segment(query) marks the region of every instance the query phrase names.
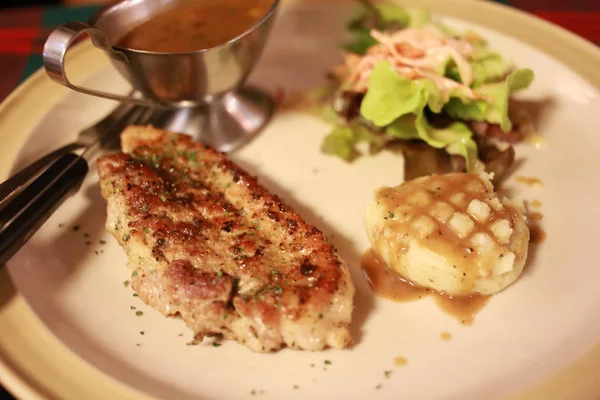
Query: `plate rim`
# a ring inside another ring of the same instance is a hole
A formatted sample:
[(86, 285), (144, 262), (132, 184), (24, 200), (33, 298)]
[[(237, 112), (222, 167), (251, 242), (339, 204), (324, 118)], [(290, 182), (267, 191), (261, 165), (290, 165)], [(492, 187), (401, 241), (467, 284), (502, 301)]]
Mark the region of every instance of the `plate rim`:
[[(22, 399), (80, 398), (93, 399), (105, 398), (109, 393), (112, 399), (145, 399), (150, 397), (102, 372), (73, 352), (49, 331), (29, 306), (24, 298), (17, 293), (5, 267), (0, 272), (0, 380), (7, 390)], [(404, 0), (402, 5), (426, 7), (437, 14), (479, 24), (522, 41), (562, 62), (600, 91), (600, 76), (596, 71), (600, 70), (600, 48), (591, 42), (554, 24), (533, 15), (502, 4), (479, 0)], [(34, 127), (58, 99), (62, 98), (70, 90), (51, 81), (46, 75), (44, 69), (40, 68), (13, 91), (0, 105), (0, 140), (4, 144), (0, 148), (0, 179), (7, 177), (16, 155)], [(596, 386), (596, 372), (600, 367), (600, 337), (597, 345), (573, 363), (541, 382), (536, 383), (513, 398), (521, 400), (554, 397), (592, 398), (600, 393)], [(80, 81), (108, 63), (107, 57), (95, 50), (90, 43), (84, 42), (70, 51), (73, 80)], [(26, 104), (35, 105), (33, 112), (26, 110), (27, 119), (19, 121), (16, 117)], [(285, 4), (319, 2), (323, 0), (283, 0)], [(349, 3), (349, 0), (326, 0), (330, 3)], [(36, 92), (45, 92), (46, 96), (35, 96)], [(29, 350), (17, 354), (16, 348)], [(97, 385), (101, 385), (103, 392), (98, 394)], [(60, 366), (55, 365), (56, 360), (62, 361)], [(43, 369), (44, 364), (54, 368)], [(511, 31), (508, 27), (519, 27)], [(77, 374), (68, 373), (75, 370)]]

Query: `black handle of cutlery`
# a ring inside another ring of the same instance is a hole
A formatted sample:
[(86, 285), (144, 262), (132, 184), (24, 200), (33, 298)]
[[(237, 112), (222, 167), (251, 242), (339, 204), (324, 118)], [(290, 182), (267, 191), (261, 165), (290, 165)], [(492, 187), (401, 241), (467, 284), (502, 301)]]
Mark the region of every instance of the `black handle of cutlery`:
[(73, 143), (58, 149), (48, 154), (47, 155), (26, 167), (0, 184), (0, 211), (17, 194), (24, 188), (37, 176), (54, 161), (61, 156), (65, 154), (83, 147), (77, 143)]
[(4, 265), (30, 238), (47, 220), (69, 195), (78, 189), (86, 176), (89, 169), (87, 162), (76, 154), (69, 153), (62, 156), (18, 194), (0, 211), (0, 266)]

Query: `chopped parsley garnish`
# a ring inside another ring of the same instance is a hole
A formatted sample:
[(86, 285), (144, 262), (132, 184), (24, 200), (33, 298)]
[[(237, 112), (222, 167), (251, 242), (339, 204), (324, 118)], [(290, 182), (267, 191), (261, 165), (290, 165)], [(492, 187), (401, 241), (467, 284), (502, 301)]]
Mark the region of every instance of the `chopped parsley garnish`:
[(212, 345), (214, 346), (212, 347), (220, 347), (222, 344), (218, 342), (214, 342)]
[(324, 364), (326, 365), (330, 365), (333, 363), (329, 360), (324, 360)]
[(137, 308), (134, 306), (130, 306), (131, 311), (132, 310), (135, 310)]
[(393, 218), (395, 217), (394, 213), (390, 211), (388, 214), (388, 218)]
[(283, 290), (281, 286), (279, 285), (277, 285), (272, 287), (272, 291), (277, 295), (278, 295), (282, 294)]
[(137, 270), (133, 272), (132, 275), (133, 276), (137, 276), (138, 275), (138, 271)]
[(130, 283), (130, 282), (129, 280), (125, 280), (123, 283), (124, 287), (128, 287)]
[(143, 228), (143, 229), (146, 234), (149, 233), (149, 229), (146, 227)]
[(126, 242), (129, 240), (130, 236), (128, 233), (124, 233), (122, 237), (122, 239), (125, 243)]
[(99, 240), (99, 244), (104, 245), (106, 244), (106, 241), (104, 240)]
[(221, 277), (223, 274), (224, 273), (220, 270), (218, 271), (217, 271), (216, 275), (217, 277)]
[(185, 154), (186, 158), (190, 161), (195, 162), (197, 161), (197, 152), (194, 150), (190, 151), (187, 151)]
[(138, 294), (137, 293), (133, 293), (133, 297), (138, 297)]
[(386, 370), (385, 372), (384, 370), (384, 375), (386, 378), (390, 378), (392, 371), (390, 370)]
[(382, 384), (379, 384), (375, 386), (375, 389), (378, 390), (382, 388)]
[(159, 197), (162, 202), (166, 202), (167, 199), (165, 195), (161, 194)]
[(318, 319), (323, 319), (323, 315), (321, 312), (318, 317), (320, 318)]
[(140, 316), (144, 314), (143, 313), (142, 311), (136, 311), (136, 316)]

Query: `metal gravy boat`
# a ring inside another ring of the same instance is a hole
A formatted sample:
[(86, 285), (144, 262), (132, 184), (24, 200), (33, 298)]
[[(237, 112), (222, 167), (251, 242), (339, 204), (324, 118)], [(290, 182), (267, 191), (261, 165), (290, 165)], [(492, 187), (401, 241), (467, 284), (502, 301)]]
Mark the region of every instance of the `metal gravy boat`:
[[(154, 124), (163, 128), (189, 133), (220, 151), (231, 151), (245, 142), (266, 124), (273, 112), (274, 102), (267, 94), (241, 86), (254, 67), (266, 42), (280, 1), (274, 0), (266, 14), (244, 33), (216, 47), (183, 53), (149, 52), (114, 45), (128, 32), (162, 11), (187, 0), (122, 0), (104, 7), (93, 15), (87, 24), (73, 21), (59, 26), (49, 36), (44, 46), (43, 59), (45, 70), (51, 79), (73, 90), (89, 95), (161, 109), (162, 120)], [(91, 89), (75, 85), (68, 78), (65, 71), (65, 56), (70, 47), (84, 34), (88, 34), (94, 46), (106, 52), (117, 70), (143, 97), (125, 96)]]

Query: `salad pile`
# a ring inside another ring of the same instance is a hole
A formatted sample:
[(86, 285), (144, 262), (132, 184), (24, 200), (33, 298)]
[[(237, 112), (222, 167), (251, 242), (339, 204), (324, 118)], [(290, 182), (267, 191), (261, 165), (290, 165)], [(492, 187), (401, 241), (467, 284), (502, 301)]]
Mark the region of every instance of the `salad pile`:
[[(473, 32), (460, 33), (433, 21), (426, 10), (405, 9), (393, 3), (380, 3), (372, 7), (361, 7), (347, 26), (354, 40), (344, 45), (344, 61), (331, 72), (328, 88), (320, 93), (319, 115), (334, 125), (333, 130), (324, 139), (321, 150), (349, 161), (358, 154), (357, 145), (362, 142), (368, 143), (371, 152), (377, 152), (393, 141), (408, 139), (422, 141), (433, 148), (445, 150), (449, 155), (460, 159), (456, 170), (502, 173), (515, 158), (511, 144), (523, 137), (509, 110), (510, 94), (528, 87), (534, 79), (534, 71), (524, 68), (517, 68), (498, 53), (491, 50), (485, 40)], [(502, 160), (501, 171), (495, 171), (498, 159)]]

